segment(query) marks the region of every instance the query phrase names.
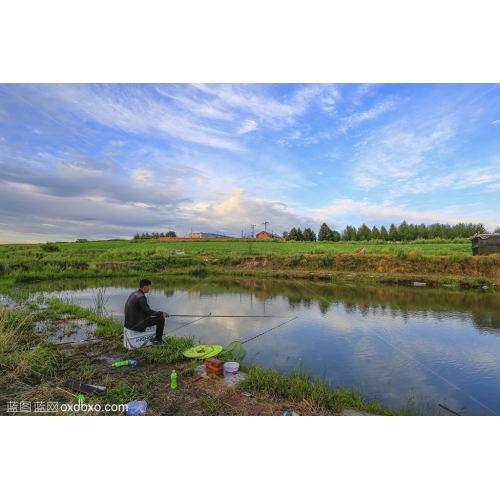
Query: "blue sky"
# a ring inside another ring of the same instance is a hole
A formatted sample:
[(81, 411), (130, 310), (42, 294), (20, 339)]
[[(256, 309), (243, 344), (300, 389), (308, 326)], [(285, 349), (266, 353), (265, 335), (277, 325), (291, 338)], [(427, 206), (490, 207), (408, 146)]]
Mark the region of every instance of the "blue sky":
[(500, 84), (345, 84), (40, 84), (0, 84), (0, 242), (73, 241), (78, 238), (99, 239), (130, 238), (137, 232), (174, 230), (178, 236), (187, 236), (191, 230), (238, 236), (265, 228), (280, 234), (294, 227), (311, 228), (317, 233), (322, 222), (341, 232), (348, 225), (387, 226), (405, 221), (416, 224), (482, 222), (490, 232), (500, 225)]

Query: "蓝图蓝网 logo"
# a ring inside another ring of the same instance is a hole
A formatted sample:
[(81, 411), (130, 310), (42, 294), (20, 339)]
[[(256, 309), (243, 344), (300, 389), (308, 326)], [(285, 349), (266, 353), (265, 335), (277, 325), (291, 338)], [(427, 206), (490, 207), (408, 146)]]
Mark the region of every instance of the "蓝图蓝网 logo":
[(79, 398), (77, 403), (61, 403), (54, 401), (44, 402), (46, 401), (7, 401), (7, 413), (13, 414), (42, 413), (75, 412), (127, 412), (128, 406), (127, 404), (104, 404), (106, 405), (85, 403), (83, 398)]

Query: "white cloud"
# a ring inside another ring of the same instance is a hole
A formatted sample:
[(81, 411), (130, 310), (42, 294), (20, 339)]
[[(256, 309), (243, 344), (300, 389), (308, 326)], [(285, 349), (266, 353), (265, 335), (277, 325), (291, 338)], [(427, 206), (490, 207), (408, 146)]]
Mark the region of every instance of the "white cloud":
[(244, 134), (252, 131), (256, 129), (257, 129), (257, 122), (254, 120), (250, 119), (246, 119), (241, 126), (237, 131), (237, 134)]

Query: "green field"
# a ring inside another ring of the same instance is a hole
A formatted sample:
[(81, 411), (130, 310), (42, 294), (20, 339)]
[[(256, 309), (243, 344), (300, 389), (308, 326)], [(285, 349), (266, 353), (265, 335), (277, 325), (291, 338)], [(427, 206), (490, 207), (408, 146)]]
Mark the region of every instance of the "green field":
[(333, 252), (342, 253), (354, 253), (365, 247), (366, 253), (377, 254), (395, 254), (402, 248), (408, 251), (420, 252), (427, 255), (450, 255), (455, 254), (472, 255), (471, 242), (465, 238), (453, 240), (417, 240), (412, 243), (385, 243), (380, 241), (338, 242), (299, 242), (293, 241), (281, 242), (277, 240), (216, 240), (190, 241), (126, 240), (94, 241), (70, 243), (63, 242), (39, 244), (12, 244), (0, 245), (0, 262), (19, 259), (56, 259), (61, 257), (72, 259), (82, 258), (94, 262), (100, 262), (108, 260), (133, 260), (145, 257), (162, 257), (175, 255), (175, 250), (184, 251), (186, 255), (216, 257), (242, 255), (292, 255), (298, 253), (308, 254)]
[[(218, 240), (188, 241), (128, 240), (65, 242), (38, 244), (0, 245), (0, 279), (16, 282), (68, 278), (91, 278), (153, 274), (181, 274), (202, 275), (213, 272), (252, 275), (270, 272), (310, 272), (343, 273), (351, 272), (385, 274), (442, 275), (485, 276), (496, 277), (500, 274), (499, 255), (473, 257), (470, 240), (465, 238), (454, 240), (417, 240), (412, 243), (387, 243), (379, 241), (341, 242), (304, 242), (269, 240)], [(357, 254), (365, 247), (364, 255)]]

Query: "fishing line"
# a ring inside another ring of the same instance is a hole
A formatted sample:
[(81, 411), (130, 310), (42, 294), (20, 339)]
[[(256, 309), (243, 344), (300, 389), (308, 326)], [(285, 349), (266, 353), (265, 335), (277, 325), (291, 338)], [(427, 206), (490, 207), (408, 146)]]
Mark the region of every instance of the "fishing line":
[(298, 318), (298, 316), (293, 318), (292, 318), (281, 324), (267, 330), (266, 331), (248, 339), (243, 342), (240, 343), (243, 344), (263, 335), (266, 333), (284, 325), (285, 324), (290, 322)]
[(186, 324), (179, 327), (173, 330), (171, 330), (165, 334), (163, 335), (168, 335), (168, 334), (173, 332), (179, 329), (183, 328), (203, 319), (210, 316), (211, 314), (210, 312), (208, 315), (199, 317), (199, 318)]
[[(419, 361), (402, 349), (392, 343), (388, 340), (382, 337), (376, 333), (372, 331), (370, 331), (373, 335), (382, 340), (408, 357), (420, 365), (428, 370), (432, 373), (446, 382), (460, 392), (461, 392), (469, 397), (488, 410), (495, 415), (499, 416), (497, 413), (485, 405), (481, 403), (448, 380), (424, 364)], [(312, 293), (316, 295), (320, 298), (325, 301), (329, 304), (334, 304), (306, 286), (293, 278), (292, 279)], [(354, 319), (362, 328), (364, 331), (364, 327), (358, 319), (354, 317)], [(382, 327), (385, 332), (388, 333), (386, 329)]]

